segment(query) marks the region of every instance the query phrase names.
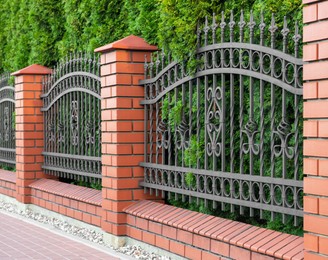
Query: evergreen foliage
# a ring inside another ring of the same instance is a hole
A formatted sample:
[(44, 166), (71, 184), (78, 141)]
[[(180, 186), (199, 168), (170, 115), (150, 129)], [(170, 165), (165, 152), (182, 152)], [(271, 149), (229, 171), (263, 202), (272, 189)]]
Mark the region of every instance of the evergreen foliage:
[(232, 0), (228, 1), (218, 0), (75, 0), (1, 0), (0, 5), (0, 71), (15, 71), (33, 63), (52, 67), (59, 59), (65, 57), (69, 52), (81, 50), (91, 52), (97, 47), (119, 39), (130, 34), (134, 34), (142, 37), (147, 41), (171, 52), (174, 58), (180, 60), (193, 54), (196, 46), (196, 37), (195, 32), (198, 21), (202, 22), (206, 15), (211, 16), (213, 12), (219, 14), (223, 9), (227, 15), (232, 9), (237, 16), (242, 8), (247, 14), (252, 8), (256, 17), (264, 9), (267, 19), (272, 11), (276, 14), (277, 22), (282, 24), (283, 16), (301, 21), (302, 9), (301, 0)]

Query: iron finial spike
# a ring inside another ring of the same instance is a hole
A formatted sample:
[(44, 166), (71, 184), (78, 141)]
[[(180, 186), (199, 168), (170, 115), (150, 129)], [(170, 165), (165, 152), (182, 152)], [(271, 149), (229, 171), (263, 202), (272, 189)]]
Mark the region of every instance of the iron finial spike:
[(269, 28), (269, 32), (270, 30), (271, 34), (274, 34), (277, 29), (278, 29), (275, 22), (275, 18), (274, 13), (272, 13), (271, 24)]
[(224, 30), (226, 25), (225, 20), (224, 11), (222, 11), (221, 16), (221, 21), (220, 25), (221, 31), (221, 42), (224, 42)]
[(213, 12), (212, 23), (212, 41), (214, 45), (216, 42), (216, 30), (218, 26), (216, 22), (215, 12), (214, 14)]
[(283, 27), (282, 32), (283, 37), (286, 37), (288, 35), (289, 31), (287, 23), (287, 19), (285, 15), (284, 18), (284, 23)]
[(221, 14), (221, 20), (220, 27), (223, 29), (226, 25), (225, 20), (224, 11), (222, 11)]
[(261, 31), (263, 31), (265, 27), (264, 17), (263, 10), (261, 10), (261, 21), (259, 27)]
[(261, 21), (259, 25), (260, 31), (260, 44), (263, 45), (263, 44), (264, 38), (263, 40), (264, 29), (266, 25), (264, 22), (263, 8), (261, 11)]
[(240, 20), (238, 24), (240, 29), (240, 42), (243, 42), (244, 36), (244, 28), (246, 24), (245, 20), (244, 19), (244, 13), (242, 9), (241, 11)]
[(233, 10), (231, 10), (230, 17), (229, 27), (230, 29), (230, 40), (232, 43), (233, 39), (233, 35), (234, 37), (233, 32), (235, 31), (233, 31), (235, 24), (233, 12)]
[(208, 18), (206, 15), (205, 20), (205, 26), (203, 30), (204, 30), (205, 42), (204, 41), (205, 46), (207, 46), (208, 38), (208, 32), (210, 28), (208, 25)]
[(294, 53), (295, 57), (298, 57), (298, 52), (299, 42), (301, 39), (301, 35), (299, 33), (299, 26), (297, 20), (295, 23), (295, 33), (293, 37), (293, 40), (295, 44), (294, 47)]
[(212, 18), (212, 28), (215, 28), (215, 30), (217, 26), (216, 21), (216, 15), (217, 14), (213, 13)]
[(251, 9), (250, 16), (250, 20), (248, 24), (250, 31), (250, 43), (253, 43), (254, 32), (254, 28), (256, 24), (254, 20), (253, 12)]
[(251, 9), (250, 16), (250, 20), (248, 24), (248, 25), (251, 30), (252, 32), (254, 28), (254, 27), (256, 24), (254, 20), (253, 12)]

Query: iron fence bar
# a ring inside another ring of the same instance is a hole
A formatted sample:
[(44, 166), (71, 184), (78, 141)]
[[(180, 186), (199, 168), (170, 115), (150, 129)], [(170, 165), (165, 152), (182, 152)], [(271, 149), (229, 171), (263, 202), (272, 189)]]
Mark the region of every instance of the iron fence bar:
[(303, 181), (288, 179), (285, 180), (280, 178), (269, 177), (256, 175), (252, 175), (235, 173), (219, 171), (215, 172), (209, 170), (190, 168), (176, 166), (164, 165), (152, 163), (140, 163), (140, 166), (147, 168), (164, 170), (169, 171), (174, 171), (183, 173), (187, 173), (191, 172), (197, 174), (207, 176), (216, 176), (224, 178), (233, 178), (239, 180), (251, 181), (255, 181), (275, 184), (276, 185), (283, 185), (294, 186), (299, 188), (303, 188)]
[(183, 194), (187, 196), (191, 196), (197, 198), (206, 199), (215, 201), (219, 201), (223, 203), (238, 205), (245, 207), (252, 208), (261, 209), (274, 212), (302, 217), (304, 213), (302, 209), (299, 210), (291, 209), (279, 206), (273, 205), (262, 204), (245, 200), (233, 199), (229, 197), (224, 197), (219, 195), (205, 194), (201, 192), (198, 192), (190, 190), (185, 190), (166, 186), (154, 184), (143, 182), (139, 184), (146, 188), (153, 189), (159, 189), (163, 191), (167, 191), (168, 193), (172, 192), (180, 194)]

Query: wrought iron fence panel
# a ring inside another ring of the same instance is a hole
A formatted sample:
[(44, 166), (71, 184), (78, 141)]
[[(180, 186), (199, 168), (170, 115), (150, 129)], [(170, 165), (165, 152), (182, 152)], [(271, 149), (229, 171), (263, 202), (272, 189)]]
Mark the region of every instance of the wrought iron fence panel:
[[(292, 34), (288, 28), (286, 17), (280, 33), (273, 15), (269, 25), (265, 25), (263, 13), (257, 25), (252, 13), (247, 23), (242, 12), (237, 23), (232, 13), (228, 23), (222, 13), (221, 22), (217, 22), (214, 14), (211, 26), (206, 18), (204, 27), (197, 30), (198, 48), (196, 55), (198, 65), (195, 73), (189, 73), (185, 63), (170, 62), (170, 57), (160, 53), (153, 55), (150, 63), (145, 62), (145, 79), (141, 83), (145, 89), (145, 99), (141, 102), (145, 110), (145, 159), (141, 164), (144, 168), (144, 180), (141, 184), (145, 189), (157, 194), (161, 191), (164, 196), (180, 198), (184, 201), (202, 203), (233, 212), (237, 210), (242, 214), (253, 216), (255, 211), (262, 217), (270, 213), (272, 221), (279, 212), (285, 224), (287, 215), (293, 216), (295, 225), (303, 214), (302, 131), (302, 73), (303, 63), (299, 56), (300, 35), (297, 23)], [(276, 46), (278, 39), (283, 43)]]
[(11, 167), (15, 167), (16, 163), (15, 136), (15, 90), (13, 86), (9, 82), (10, 74), (4, 74), (0, 76), (0, 138), (0, 164)]
[(44, 78), (42, 99), (44, 105), (42, 109), (44, 113), (44, 163), (43, 168), (47, 174), (72, 179), (91, 181), (99, 181), (101, 178), (101, 130), (100, 126), (101, 122), (100, 93), (99, 61), (98, 57), (80, 53), (76, 53), (60, 63), (48, 77)]

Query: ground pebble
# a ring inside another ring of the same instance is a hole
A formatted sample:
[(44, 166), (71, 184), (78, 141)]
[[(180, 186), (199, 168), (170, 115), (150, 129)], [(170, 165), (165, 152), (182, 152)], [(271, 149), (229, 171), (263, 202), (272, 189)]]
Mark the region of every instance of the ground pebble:
[(49, 217), (32, 211), (33, 210), (27, 209), (25, 211), (17, 209), (17, 206), (11, 203), (0, 201), (0, 210), (5, 211), (11, 213), (17, 214), (26, 218), (34, 220), (41, 223), (50, 225), (54, 227), (59, 230), (63, 231), (69, 234), (91, 241), (100, 245), (103, 245), (117, 251), (117, 252), (131, 256), (137, 259), (146, 260), (170, 260), (170, 258), (165, 256), (161, 256), (151, 252), (146, 251), (139, 246), (133, 245), (129, 245), (115, 249), (111, 246), (104, 243), (102, 234), (90, 229), (85, 228), (81, 228), (70, 224), (65, 221), (62, 221), (58, 219)]

